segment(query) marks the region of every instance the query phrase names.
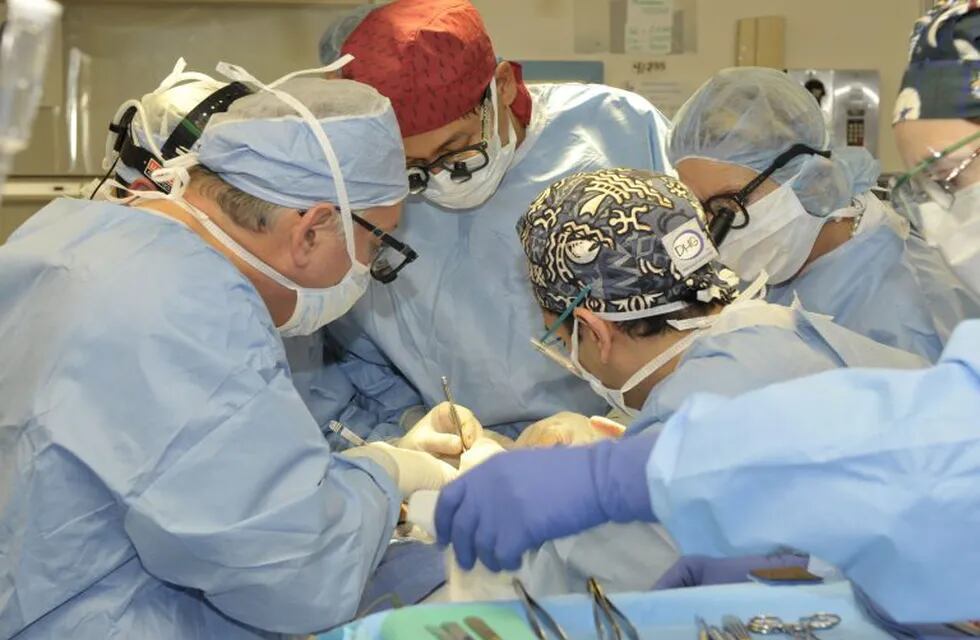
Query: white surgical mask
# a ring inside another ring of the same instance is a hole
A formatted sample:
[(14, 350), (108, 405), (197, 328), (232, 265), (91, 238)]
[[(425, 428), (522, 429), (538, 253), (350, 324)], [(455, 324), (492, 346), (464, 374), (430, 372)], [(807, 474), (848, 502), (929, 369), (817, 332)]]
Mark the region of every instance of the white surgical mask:
[[(165, 199), (175, 202), (198, 220), (215, 239), (246, 263), (282, 286), (295, 292), (297, 297), (295, 308), (289, 319), (278, 328), (281, 335), (287, 337), (311, 334), (348, 311), (366, 291), (370, 281), (370, 268), (357, 260), (353, 237), (353, 220), (343, 175), (329, 139), (309, 109), (294, 97), (275, 87), (296, 75), (334, 71), (340, 68), (350, 60), (350, 56), (346, 56), (327, 67), (294, 72), (268, 85), (262, 83), (240, 67), (221, 62), (217, 70), (232, 80), (254, 84), (263, 90), (271, 93), (294, 108), (299, 116), (310, 126), (328, 162), (336, 189), (346, 247), (351, 266), (339, 284), (323, 288), (307, 288), (299, 285), (277, 271), (245, 248), (232, 238), (204, 212), (187, 202), (182, 196), (189, 180), (188, 169), (197, 164), (196, 154), (188, 153), (166, 161), (163, 169), (154, 172), (153, 179), (172, 182), (171, 192), (167, 194), (156, 192), (130, 192), (142, 198)], [(161, 155), (151, 140), (152, 152)]]
[(754, 280), (764, 271), (768, 273), (770, 285), (784, 283), (798, 273), (809, 256), (820, 231), (828, 219), (811, 215), (806, 211), (792, 188), (795, 177), (758, 201), (748, 206), (749, 222), (746, 227), (732, 230), (719, 248), (721, 262), (733, 270), (744, 280)]
[(494, 106), (494, 113), (489, 126), (490, 130), (487, 152), (489, 163), (483, 168), (473, 172), (469, 180), (461, 183), (453, 182), (449, 171), (444, 170), (431, 174), (426, 188), (422, 195), (427, 199), (441, 206), (452, 209), (468, 209), (480, 206), (493, 195), (514, 160), (517, 136), (510, 115), (505, 114), (508, 130), (508, 142), (506, 146), (502, 145), (497, 125), (499, 116), (502, 112), (496, 88), (496, 81), (491, 81), (491, 100)]
[(695, 329), (676, 342), (641, 368), (628, 379), (620, 389), (611, 389), (607, 387), (593, 374), (587, 371), (579, 361), (579, 337), (578, 332), (580, 323), (577, 316), (574, 320), (572, 335), (571, 359), (579, 370), (578, 375), (589, 384), (595, 394), (600, 396), (612, 407), (620, 411), (631, 419), (637, 418), (640, 411), (626, 405), (625, 394), (640, 384), (648, 377), (663, 367), (673, 359), (688, 349), (701, 335), (703, 331)]
[[(668, 320), (667, 324), (676, 330), (689, 332), (633, 374), (620, 389), (610, 389), (584, 367), (579, 360), (579, 329), (580, 323), (578, 316), (574, 318), (571, 339), (571, 360), (577, 370), (576, 375), (588, 382), (594, 393), (600, 396), (612, 407), (620, 411), (631, 419), (638, 417), (639, 410), (627, 406), (624, 395), (692, 346), (700, 337), (708, 332), (720, 319), (720, 315), (710, 315), (678, 320)], [(615, 321), (633, 320), (671, 313), (687, 307), (690, 303), (682, 302), (667, 303), (661, 307), (635, 312), (609, 312), (596, 314), (599, 318)], [(763, 296), (768, 279), (766, 272), (762, 271), (739, 295), (728, 307), (738, 306)]]
[(937, 203), (927, 199), (927, 201), (906, 205), (905, 215), (911, 220), (916, 228), (931, 247), (938, 247), (938, 239), (943, 235), (943, 230), (948, 221), (949, 213)]
[(934, 237), (930, 239), (938, 248), (951, 268), (967, 287), (980, 296), (980, 181), (958, 191), (951, 211), (936, 214), (943, 216), (943, 222), (939, 224)]
[(366, 291), (370, 281), (370, 269), (355, 259), (346, 275), (338, 284), (324, 288), (307, 288), (297, 284), (271, 267), (232, 238), (202, 211), (182, 199), (175, 201), (200, 222), (214, 238), (246, 263), (278, 284), (295, 292), (297, 297), (295, 309), (289, 319), (278, 328), (281, 335), (287, 337), (309, 335), (346, 313)]

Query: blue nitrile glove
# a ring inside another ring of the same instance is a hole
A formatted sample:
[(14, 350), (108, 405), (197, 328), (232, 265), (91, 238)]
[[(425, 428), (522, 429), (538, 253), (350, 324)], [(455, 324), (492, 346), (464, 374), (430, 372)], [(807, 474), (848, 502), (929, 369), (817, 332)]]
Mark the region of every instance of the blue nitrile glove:
[(714, 558), (700, 555), (682, 556), (657, 582), (653, 589), (669, 589), (745, 582), (750, 580), (749, 573), (754, 570), (788, 567), (796, 567), (807, 568), (809, 561), (808, 555), (788, 554), (748, 556), (729, 558)]
[(491, 571), (518, 570), (524, 552), (538, 547), (546, 541), (571, 535), (606, 522), (655, 521), (645, 475), (645, 468), (656, 439), (656, 434), (646, 434), (617, 441), (604, 441), (594, 445), (515, 451), (498, 454), (442, 489), (436, 508), (436, 527), (439, 544), (452, 544), (456, 558), (462, 568), (471, 570), (477, 558)]

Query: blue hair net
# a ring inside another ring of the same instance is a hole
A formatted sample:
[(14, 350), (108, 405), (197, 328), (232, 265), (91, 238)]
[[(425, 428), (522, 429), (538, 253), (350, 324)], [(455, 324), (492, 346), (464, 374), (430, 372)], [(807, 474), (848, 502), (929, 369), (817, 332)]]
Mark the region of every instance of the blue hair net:
[(339, 58), (341, 49), (347, 38), (365, 18), (370, 12), (383, 5), (374, 4), (372, 5), (361, 5), (337, 19), (324, 32), (319, 43), (319, 54), (321, 62), (325, 65), (332, 63)]
[[(285, 207), (305, 209), (321, 202), (339, 203), (331, 171), (323, 151), (309, 125), (288, 105), (271, 93), (263, 91), (238, 99), (226, 113), (214, 115), (195, 147), (199, 162), (230, 184), (262, 200)], [(371, 87), (354, 81), (298, 78), (283, 83), (279, 89), (294, 96), (312, 112), (329, 139), (339, 162), (352, 209), (390, 205), (401, 201), (408, 193), (404, 151), (398, 125), (390, 102)]]
[[(703, 158), (743, 166), (760, 173), (769, 167), (775, 158), (794, 144), (802, 143), (819, 150), (828, 149), (829, 133), (822, 112), (811, 94), (784, 73), (771, 69), (743, 67), (722, 70), (701, 86), (676, 115), (668, 149), (669, 159), (674, 166), (686, 158)], [(799, 156), (773, 174), (772, 179), (781, 184), (798, 175), (792, 187), (805, 209), (813, 215), (824, 216), (847, 206), (855, 195), (866, 192), (874, 184), (880, 172), (879, 164), (863, 147), (833, 148), (830, 160), (816, 155)]]

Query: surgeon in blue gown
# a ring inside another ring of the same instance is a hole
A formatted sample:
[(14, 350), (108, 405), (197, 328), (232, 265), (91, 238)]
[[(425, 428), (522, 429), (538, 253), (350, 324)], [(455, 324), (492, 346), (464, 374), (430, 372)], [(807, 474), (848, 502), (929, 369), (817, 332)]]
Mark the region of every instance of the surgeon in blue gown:
[[(472, 409), (484, 426), (514, 437), (528, 424), (566, 410), (587, 414), (604, 412), (606, 407), (583, 383), (528, 349), (525, 337), (540, 327), (540, 312), (528, 288), (520, 247), (513, 233), (514, 224), (533, 199), (552, 182), (573, 172), (612, 166), (629, 166), (659, 170), (666, 168), (663, 146), (669, 122), (650, 104), (635, 94), (600, 85), (552, 84), (525, 86), (516, 63), (498, 62), (479, 14), (467, 1), (425, 0), (418, 2), (397, 1), (372, 11), (348, 37), (341, 52), (355, 55), (344, 76), (372, 85), (393, 101), (404, 139), (415, 192), (408, 200), (400, 232), (421, 256), (406, 275), (382, 291), (370, 291), (343, 322), (330, 329), (349, 350), (345, 364), (353, 377), (360, 366), (391, 376), (403, 376), (428, 407), (444, 398), (440, 378), (448, 375), (456, 400)], [(354, 428), (367, 438), (375, 424), (359, 424)], [(377, 384), (380, 393), (402, 388)], [(395, 433), (398, 419), (383, 428)]]
[[(467, 565), (478, 557), (485, 565), (516, 569), (524, 551), (606, 522), (662, 521), (687, 552), (714, 556), (769, 552), (785, 545), (817, 554), (838, 566), (897, 620), (941, 622), (977, 616), (980, 599), (976, 570), (980, 563), (975, 535), (980, 523), (980, 441), (976, 427), (980, 395), (980, 326), (975, 319), (959, 323), (935, 367), (916, 371), (849, 369), (828, 372), (750, 392), (731, 401), (715, 395), (696, 396), (669, 420), (661, 434), (640, 435), (617, 443), (508, 453), (493, 458), (443, 491), (437, 511), (438, 534)], [(923, 108), (937, 109), (932, 117), (956, 120), (965, 108), (978, 109), (980, 98), (969, 90), (976, 59), (952, 66), (930, 49), (912, 48)], [(943, 44), (950, 60), (972, 51), (976, 40), (976, 7), (963, 1), (937, 9), (919, 32), (938, 34), (928, 44)], [(974, 172), (949, 187), (956, 196), (936, 213), (955, 213), (960, 246), (979, 246), (980, 210), (966, 208), (979, 180)], [(930, 166), (934, 150), (955, 147), (947, 131), (924, 131), (906, 122), (908, 167)], [(951, 151), (954, 169), (976, 154), (976, 141)], [(942, 66), (951, 77), (946, 101), (933, 85)], [(969, 282), (980, 274), (962, 262), (958, 274)], [(931, 632), (905, 627), (900, 632), (914, 638)], [(921, 123), (933, 130), (949, 123)]]
[(789, 306), (797, 298), (807, 310), (832, 316), (837, 323), (876, 340), (935, 361), (956, 325), (964, 318), (980, 315), (980, 301), (952, 272), (938, 251), (910, 232), (907, 222), (869, 191), (879, 176), (878, 164), (863, 147), (831, 148), (825, 118), (810, 93), (779, 70), (735, 67), (714, 75), (688, 100), (675, 117), (668, 154), (681, 179), (706, 205), (709, 218), (731, 214), (733, 228), (720, 248), (721, 262), (749, 280), (764, 269), (770, 276), (767, 300)]
[[(869, 607), (898, 637), (936, 638), (956, 635), (940, 623), (978, 618), (980, 549), (976, 543), (980, 517), (980, 319), (966, 319), (956, 327), (936, 365), (924, 370), (850, 369), (831, 371), (751, 391), (733, 399), (704, 393), (690, 398), (659, 432), (591, 446), (505, 453), (466, 474), (442, 492), (436, 516), (440, 542), (450, 542), (468, 563), (478, 556), (487, 566), (517, 567), (524, 551), (607, 522), (661, 522), (686, 553), (714, 557), (767, 553), (786, 546), (816, 555), (840, 568), (870, 599)], [(936, 215), (952, 215), (960, 248), (980, 246), (980, 208), (967, 209), (980, 181), (978, 172), (960, 173), (963, 180), (941, 184), (949, 175), (937, 161), (951, 156), (953, 170), (978, 152), (978, 124), (961, 119), (964, 112), (980, 117), (980, 97), (969, 90), (976, 57), (964, 61), (980, 32), (980, 10), (971, 2), (953, 2), (935, 9), (920, 22), (913, 36), (912, 61), (903, 83), (921, 99), (900, 98), (898, 107), (908, 111), (895, 130), (910, 172), (906, 180), (928, 169), (940, 173), (940, 180), (919, 196), (937, 205)], [(980, 281), (980, 270), (969, 271), (970, 261), (963, 261), (956, 272), (969, 282)], [(970, 144), (948, 140), (958, 125), (961, 137), (977, 136)], [(523, 527), (496, 525), (503, 514)], [(918, 627), (903, 623), (937, 623)]]
[(310, 334), (349, 308), (372, 279), (398, 266), (383, 232), (396, 226), (404, 194), (403, 150), (389, 101), (367, 86), (345, 81), (294, 78), (277, 90), (243, 97), (212, 120), (198, 144), (157, 177), (170, 183), (170, 193), (146, 192), (126, 205), (59, 198), (28, 220), (0, 250), (0, 563), (0, 638), (269, 638), (327, 628), (352, 617), (365, 582), (386, 548), (403, 496), (419, 488), (438, 488), (454, 470), (428, 454), (376, 444), (334, 456), (293, 386), (280, 336)]
[[(758, 297), (764, 277), (738, 295), (736, 275), (711, 260), (717, 255), (708, 237), (706, 218), (698, 202), (684, 185), (671, 177), (632, 169), (611, 169), (575, 174), (554, 184), (537, 198), (518, 225), (533, 289), (549, 330), (539, 344), (547, 344), (548, 354), (587, 380), (608, 403), (632, 419), (629, 434), (659, 431), (686, 399), (701, 390), (731, 396), (774, 383), (830, 369), (857, 366), (916, 368), (928, 366), (922, 358), (881, 344), (834, 324), (829, 318), (769, 303)], [(632, 525), (603, 527), (580, 536), (555, 541), (529, 558), (521, 575), (538, 594), (584, 589), (587, 576), (600, 577), (608, 589), (621, 590), (649, 588), (677, 559), (676, 545), (659, 527), (637, 523)], [(571, 431), (567, 444), (589, 442), (588, 422)], [(692, 244), (703, 249), (696, 260), (686, 261), (677, 256)]]

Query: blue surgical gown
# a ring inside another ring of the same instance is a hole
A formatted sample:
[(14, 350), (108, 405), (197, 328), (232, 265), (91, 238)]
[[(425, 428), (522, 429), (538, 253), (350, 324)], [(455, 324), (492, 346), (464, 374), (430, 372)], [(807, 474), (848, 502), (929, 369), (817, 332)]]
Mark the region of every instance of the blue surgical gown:
[(351, 618), (365, 582), (386, 548), (401, 498), (388, 477), (370, 462), (334, 456), (292, 384), (281, 340), (267, 310), (251, 283), (194, 233), (173, 220), (111, 203), (60, 199), (36, 213), (0, 251), (0, 514), (0, 637), (96, 639), (115, 638), (257, 638), (320, 630)]
[[(362, 438), (369, 441), (384, 441), (400, 437), (418, 419), (424, 415), (421, 398), (403, 377), (392, 372), (390, 363), (363, 338), (349, 347), (357, 350), (360, 355), (355, 358), (337, 344), (327, 328), (312, 335), (288, 338), (284, 342), (294, 384), (313, 415), (317, 417), (321, 429), (334, 451), (347, 449), (353, 445), (328, 427), (328, 421), (336, 420)], [(369, 361), (367, 353), (374, 355)], [(406, 411), (411, 406), (414, 410)]]
[(697, 340), (683, 355), (674, 371), (652, 389), (636, 419), (630, 424), (630, 435), (661, 426), (697, 391), (706, 391), (730, 397), (755, 389), (832, 369), (850, 367), (925, 368), (929, 363), (921, 357), (880, 343), (838, 325), (827, 317), (760, 301), (725, 308), (720, 319), (720, 325), (731, 325), (730, 329), (712, 331)]
[(790, 305), (797, 296), (807, 310), (831, 315), (838, 324), (885, 344), (915, 353), (935, 362), (956, 325), (963, 319), (980, 315), (980, 303), (947, 267), (938, 252), (913, 235), (904, 236), (887, 224), (881, 223), (859, 233), (847, 242), (813, 262), (799, 275), (787, 283), (769, 288), (766, 299), (777, 304)]
[(484, 425), (513, 437), (529, 423), (566, 409), (588, 414), (603, 412), (606, 405), (582, 382), (537, 353), (527, 341), (544, 333), (543, 319), (527, 280), (526, 261), (515, 230), (516, 221), (539, 194), (558, 179), (575, 172), (622, 166), (661, 171), (667, 166), (662, 146), (670, 124), (651, 104), (634, 94), (603, 86), (567, 84), (532, 86), (533, 116), (524, 141), (495, 194), (481, 207), (463, 211), (446, 210), (417, 197), (406, 203), (398, 235), (420, 254), (391, 285), (371, 290), (339, 325), (349, 330), (343, 335), (354, 359), (364, 357), (363, 366), (377, 366), (376, 349), (391, 363), (390, 375), (403, 374), (429, 407), (444, 399), (440, 378), (448, 375), (456, 400), (471, 409)]
[(730, 400), (710, 395), (698, 395), (683, 406), (664, 427), (647, 466), (647, 479), (654, 511), (687, 553), (720, 556), (766, 553), (782, 545), (812, 553), (838, 567), (888, 613), (902, 622), (939, 622), (973, 618), (980, 614), (980, 547), (977, 543), (980, 520), (980, 321), (970, 320), (957, 327), (937, 365), (920, 370), (851, 369), (827, 372), (754, 391)]
[[(630, 435), (649, 430), (659, 430), (687, 398), (701, 390), (730, 397), (769, 385), (824, 371), (852, 366), (906, 368), (924, 368), (928, 363), (922, 358), (879, 343), (836, 325), (826, 318), (795, 309), (772, 305), (760, 300), (726, 307), (712, 331), (698, 338), (684, 353), (673, 371), (652, 389), (630, 429)], [(586, 578), (595, 576), (613, 591), (647, 590), (679, 558), (674, 541), (657, 525), (632, 523), (605, 525), (579, 535), (550, 542), (526, 558), (520, 576), (537, 593), (554, 595), (571, 591), (584, 591)]]

